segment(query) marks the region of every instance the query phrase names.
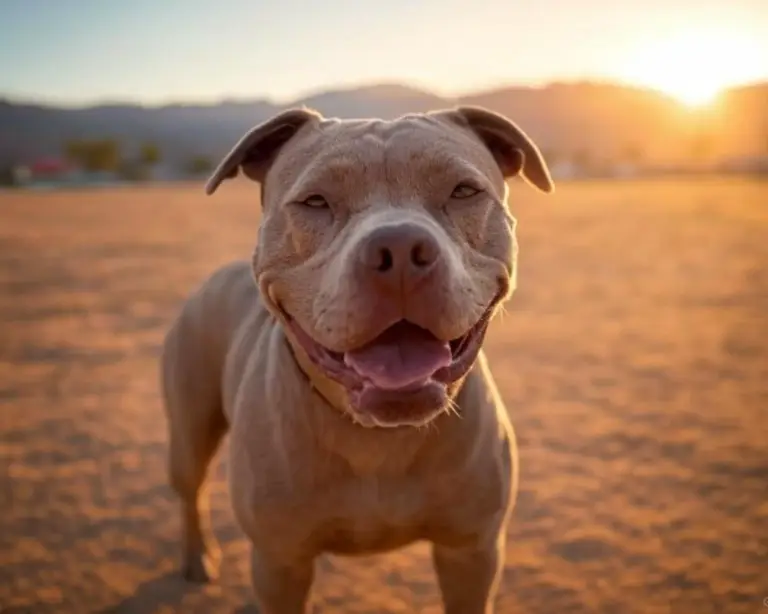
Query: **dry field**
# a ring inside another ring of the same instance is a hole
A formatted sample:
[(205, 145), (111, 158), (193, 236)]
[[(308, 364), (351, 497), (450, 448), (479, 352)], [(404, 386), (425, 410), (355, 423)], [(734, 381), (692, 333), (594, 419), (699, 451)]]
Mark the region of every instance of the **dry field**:
[[(696, 182), (562, 184), (555, 198), (538, 197), (516, 184), (512, 204), (520, 221), (521, 253), (520, 290), (489, 336), (487, 351), (521, 439), (522, 490), (510, 534), (499, 613), (759, 614), (768, 587), (768, 183), (708, 180)], [(165, 476), (166, 432), (157, 390), (156, 365), (161, 337), (185, 294), (219, 264), (249, 254), (258, 219), (257, 189), (234, 182), (209, 199), (195, 186), (0, 195), (0, 611), (46, 613), (254, 612), (247, 580), (247, 545), (229, 512), (222, 464), (216, 468), (211, 485), (214, 529), (223, 549), (223, 573), (218, 583), (202, 588), (185, 585), (176, 575), (179, 519)], [(315, 590), (323, 613), (440, 612), (425, 544), (382, 557), (323, 560)]]

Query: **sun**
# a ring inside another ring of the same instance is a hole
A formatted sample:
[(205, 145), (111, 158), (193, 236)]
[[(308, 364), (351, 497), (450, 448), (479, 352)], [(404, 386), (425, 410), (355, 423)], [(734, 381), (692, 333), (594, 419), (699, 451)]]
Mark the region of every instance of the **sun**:
[(627, 64), (625, 72), (627, 78), (635, 84), (650, 87), (661, 91), (690, 107), (702, 107), (713, 102), (724, 89), (733, 85), (759, 79), (763, 71), (760, 46), (756, 42), (733, 33), (690, 31), (647, 42)]

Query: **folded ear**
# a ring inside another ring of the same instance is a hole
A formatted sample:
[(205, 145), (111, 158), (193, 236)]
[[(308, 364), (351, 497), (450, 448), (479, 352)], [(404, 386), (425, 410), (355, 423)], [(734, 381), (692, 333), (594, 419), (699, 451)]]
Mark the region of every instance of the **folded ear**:
[(219, 164), (206, 184), (206, 193), (209, 195), (214, 193), (222, 181), (236, 177), (241, 167), (244, 174), (255, 181), (262, 182), (267, 171), (281, 147), (287, 143), (306, 123), (319, 121), (322, 117), (318, 112), (305, 108), (295, 108), (283, 112), (255, 127), (245, 134)]
[(554, 191), (554, 184), (543, 156), (531, 138), (516, 124), (502, 115), (480, 107), (462, 106), (452, 110), (438, 112), (453, 122), (474, 132), (492, 153), (505, 178), (521, 174), (523, 178), (543, 192), (550, 193)]

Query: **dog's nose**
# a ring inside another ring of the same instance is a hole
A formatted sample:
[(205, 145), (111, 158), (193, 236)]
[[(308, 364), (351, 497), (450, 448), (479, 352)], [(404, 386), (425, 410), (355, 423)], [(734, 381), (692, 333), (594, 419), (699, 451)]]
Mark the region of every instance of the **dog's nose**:
[(412, 284), (429, 274), (434, 268), (439, 259), (440, 249), (436, 239), (429, 230), (413, 223), (404, 223), (400, 224), (390, 224), (377, 228), (366, 237), (361, 245), (360, 260), (367, 275), (373, 275), (378, 281), (393, 285)]

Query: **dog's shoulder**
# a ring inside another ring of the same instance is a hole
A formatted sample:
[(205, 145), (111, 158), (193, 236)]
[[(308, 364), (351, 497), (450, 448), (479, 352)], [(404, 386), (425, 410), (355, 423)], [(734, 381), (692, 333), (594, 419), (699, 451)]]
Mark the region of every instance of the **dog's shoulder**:
[(220, 331), (225, 330), (233, 331), (255, 306), (260, 308), (261, 302), (257, 288), (252, 276), (250, 265), (247, 261), (235, 261), (222, 266), (209, 275), (190, 295), (182, 306), (180, 317), (197, 326), (214, 327)]
[(252, 299), (258, 296), (258, 291), (254, 280), (251, 266), (249, 262), (244, 260), (238, 260), (226, 264), (214, 271), (198, 290), (207, 302), (223, 306), (236, 311), (248, 303), (252, 304)]
[(207, 277), (184, 301), (177, 317), (168, 332), (165, 343), (167, 351), (174, 347), (178, 347), (178, 351), (203, 352), (207, 355), (217, 357), (217, 363), (221, 362), (230, 350), (234, 340), (243, 335), (243, 329), (252, 327), (255, 322), (266, 319), (266, 309), (253, 279), (249, 263), (245, 261), (237, 261), (222, 266)]

